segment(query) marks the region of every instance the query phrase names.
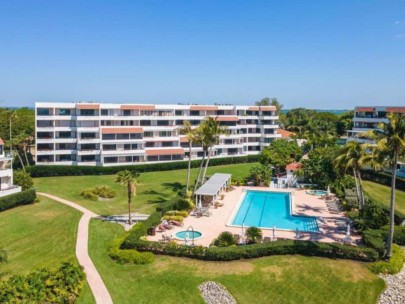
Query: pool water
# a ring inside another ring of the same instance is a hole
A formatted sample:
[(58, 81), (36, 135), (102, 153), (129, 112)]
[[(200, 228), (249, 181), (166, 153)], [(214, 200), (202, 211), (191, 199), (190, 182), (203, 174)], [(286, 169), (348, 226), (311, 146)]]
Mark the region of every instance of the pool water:
[(327, 191), (321, 190), (311, 190), (306, 192), (309, 194), (315, 195), (319, 196), (322, 196), (327, 195)]
[(200, 238), (202, 237), (202, 233), (198, 231), (181, 231), (175, 234), (176, 238), (181, 239), (185, 239), (187, 232), (188, 232), (188, 239), (190, 239), (190, 240), (194, 238), (195, 239)]
[(271, 228), (291, 230), (296, 230), (312, 232), (319, 232), (316, 217), (291, 215), (290, 198), (290, 193), (278, 192), (254, 191), (248, 190), (239, 208), (237, 213), (232, 222), (233, 225), (242, 226), (243, 223), (246, 226), (255, 226), (261, 228)]

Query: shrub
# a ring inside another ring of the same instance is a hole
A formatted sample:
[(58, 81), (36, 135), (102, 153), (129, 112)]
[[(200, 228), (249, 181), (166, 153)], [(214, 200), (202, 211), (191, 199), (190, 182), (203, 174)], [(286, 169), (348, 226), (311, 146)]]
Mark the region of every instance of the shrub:
[(33, 187), (33, 181), (30, 175), (22, 170), (15, 170), (13, 174), (13, 183), (16, 185), (21, 186), (22, 190), (23, 191), (27, 190)]
[(20, 275), (13, 276), (5, 281), (0, 281), (0, 303), (76, 303), (79, 295), (84, 284), (85, 278), (84, 272), (80, 266), (69, 263), (64, 263), (57, 270), (41, 269), (24, 276)]
[[(188, 165), (188, 161), (179, 161), (177, 162), (167, 162), (148, 164), (140, 164), (124, 166), (112, 166), (108, 167), (96, 166), (73, 166), (51, 165), (39, 165), (27, 167), (26, 169), (31, 175), (33, 177), (62, 176), (89, 175), (111, 175), (123, 170), (135, 170), (139, 173), (158, 171), (167, 171), (181, 169), (186, 169)], [(238, 157), (214, 158), (210, 160), (210, 166), (215, 166), (232, 164), (258, 162), (259, 160), (259, 155), (247, 155), (249, 156)], [(191, 161), (191, 167), (195, 168), (199, 166), (200, 162), (199, 160)]]
[(179, 210), (187, 211), (191, 210), (195, 208), (195, 205), (192, 199), (190, 198), (187, 198), (183, 199), (179, 199), (177, 203), (175, 204), (175, 208)]
[(374, 249), (378, 252), (380, 257), (383, 257), (385, 253), (385, 244), (384, 240), (382, 236), (382, 231), (380, 230), (373, 230), (369, 229), (371, 230), (366, 230), (362, 232), (362, 234), (363, 240), (365, 245)]
[(98, 199), (98, 195), (94, 193), (93, 189), (85, 189), (87, 190), (83, 190), (80, 194), (84, 199), (92, 200), (93, 201), (97, 201)]
[(262, 233), (261, 229), (257, 228), (258, 227), (250, 226), (246, 231), (246, 235), (249, 242), (250, 243), (256, 243), (261, 241), (262, 239)]
[(188, 212), (186, 211), (170, 210), (172, 211), (168, 211), (164, 214), (166, 215), (171, 216), (179, 216), (186, 217), (188, 216)]
[(236, 241), (232, 233), (227, 231), (223, 231), (225, 232), (221, 232), (217, 238), (217, 239), (214, 240), (214, 245), (220, 247), (225, 247), (233, 245), (237, 244), (236, 243)]
[(226, 261), (255, 258), (273, 255), (282, 255), (299, 254), (307, 256), (319, 256), (323, 257), (347, 259), (369, 262), (378, 261), (378, 253), (373, 249), (365, 247), (360, 247), (338, 244), (330, 244), (311, 241), (300, 241), (287, 240), (268, 243), (254, 244), (242, 246), (216, 247), (199, 247), (187, 246), (174, 243), (164, 243), (145, 241), (138, 241), (128, 245), (139, 251), (147, 251), (159, 254), (186, 257), (197, 259), (216, 261)]
[(184, 217), (177, 215), (166, 215), (162, 218), (168, 221), (172, 220), (175, 221), (182, 222), (184, 221)]
[(379, 261), (369, 264), (369, 268), (373, 273), (377, 274), (381, 273), (388, 274), (395, 274), (400, 272), (402, 268), (405, 261), (405, 254), (401, 247), (397, 245), (393, 245), (393, 254), (390, 260), (388, 261)]
[(121, 264), (148, 264), (154, 262), (154, 256), (151, 252), (146, 252), (142, 253), (133, 249), (119, 249), (124, 239), (115, 239), (112, 243), (109, 249), (109, 256), (114, 260)]
[(0, 198), (0, 211), (1, 211), (22, 205), (30, 204), (34, 202), (36, 198), (36, 193), (35, 189), (30, 189), (17, 193), (5, 196)]
[(79, 194), (84, 198), (87, 199), (94, 201), (97, 201), (99, 197), (106, 198), (113, 198), (116, 196), (116, 192), (109, 187), (107, 186), (96, 186), (96, 187), (84, 190)]

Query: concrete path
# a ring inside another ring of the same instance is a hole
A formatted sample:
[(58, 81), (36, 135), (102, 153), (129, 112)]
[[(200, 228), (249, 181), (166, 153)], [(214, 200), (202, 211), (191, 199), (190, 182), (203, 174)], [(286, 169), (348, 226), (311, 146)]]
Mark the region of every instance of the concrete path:
[(38, 192), (37, 194), (51, 199), (67, 205), (80, 211), (83, 213), (79, 223), (77, 236), (76, 247), (76, 255), (80, 265), (84, 267), (84, 272), (86, 273), (87, 281), (91, 289), (97, 304), (112, 304), (113, 302), (111, 297), (102, 279), (88, 254), (88, 230), (90, 219), (98, 216), (98, 215), (77, 204), (61, 198), (56, 196), (45, 193)]

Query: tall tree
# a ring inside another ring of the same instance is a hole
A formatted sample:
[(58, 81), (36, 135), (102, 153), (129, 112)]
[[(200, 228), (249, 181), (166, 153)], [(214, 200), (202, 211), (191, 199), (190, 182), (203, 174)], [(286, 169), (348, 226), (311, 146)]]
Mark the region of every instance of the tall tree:
[(137, 180), (136, 180), (139, 176), (139, 174), (134, 171), (125, 170), (117, 172), (117, 177), (115, 182), (120, 184), (126, 186), (127, 190), (128, 208), (128, 214), (129, 218), (128, 220), (128, 224), (132, 225), (131, 211), (132, 197), (137, 195), (136, 194), (136, 188)]
[(190, 190), (189, 189), (189, 184), (191, 168), (191, 162), (192, 146), (193, 144), (196, 140), (196, 132), (194, 128), (193, 130), (191, 123), (188, 121), (183, 121), (183, 126), (179, 129), (181, 134), (186, 135), (189, 145), (189, 153), (188, 166), (186, 184), (186, 191)]
[(260, 154), (260, 163), (269, 166), (270, 165), (274, 167), (276, 173), (284, 172), (286, 165), (292, 162), (300, 160), (303, 154), (303, 152), (295, 141), (287, 141), (279, 139), (272, 142), (270, 146), (265, 147)]
[(209, 149), (202, 180), (203, 182), (205, 179), (207, 170), (212, 152), (214, 145), (218, 144), (219, 142), (220, 135), (225, 135), (229, 134), (227, 127), (223, 126), (221, 126), (219, 121), (215, 118), (209, 117), (204, 123), (206, 127), (205, 130), (207, 133), (207, 137), (206, 135), (207, 140), (206, 144), (208, 145)]
[(375, 150), (380, 155), (380, 159), (384, 159), (388, 166), (391, 167), (392, 176), (391, 185), (390, 214), (389, 232), (387, 240), (387, 249), (386, 258), (390, 259), (392, 255), (392, 247), (394, 231), (395, 200), (396, 176), (398, 157), (405, 154), (405, 114), (390, 113), (388, 116), (388, 123), (383, 122), (378, 125), (379, 130), (372, 130), (367, 134), (370, 138), (376, 141)]
[(339, 154), (333, 163), (336, 168), (343, 168), (344, 172), (351, 168), (356, 184), (356, 190), (359, 207), (359, 209), (363, 209), (365, 203), (364, 198), (364, 194), (360, 170), (363, 163), (365, 159), (367, 153), (365, 147), (359, 143), (352, 141), (346, 144), (343, 148), (339, 150)]

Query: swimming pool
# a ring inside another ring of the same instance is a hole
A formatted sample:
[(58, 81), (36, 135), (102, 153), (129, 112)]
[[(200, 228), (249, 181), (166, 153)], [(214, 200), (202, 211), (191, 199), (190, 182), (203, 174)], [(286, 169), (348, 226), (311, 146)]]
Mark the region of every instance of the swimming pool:
[(290, 230), (296, 230), (312, 232), (319, 232), (316, 217), (306, 216), (297, 216), (291, 214), (291, 210), (290, 193), (282, 192), (273, 192), (248, 190), (243, 200), (240, 205), (238, 210), (232, 221), (232, 225), (241, 226), (243, 224), (246, 226), (254, 226), (262, 228), (272, 228)]
[(198, 239), (202, 237), (202, 233), (198, 231), (180, 231), (175, 234), (175, 238), (183, 240), (187, 238), (189, 240), (195, 239), (194, 240)]
[(319, 196), (322, 196), (327, 195), (327, 191), (321, 190), (310, 190), (305, 192), (308, 194)]

